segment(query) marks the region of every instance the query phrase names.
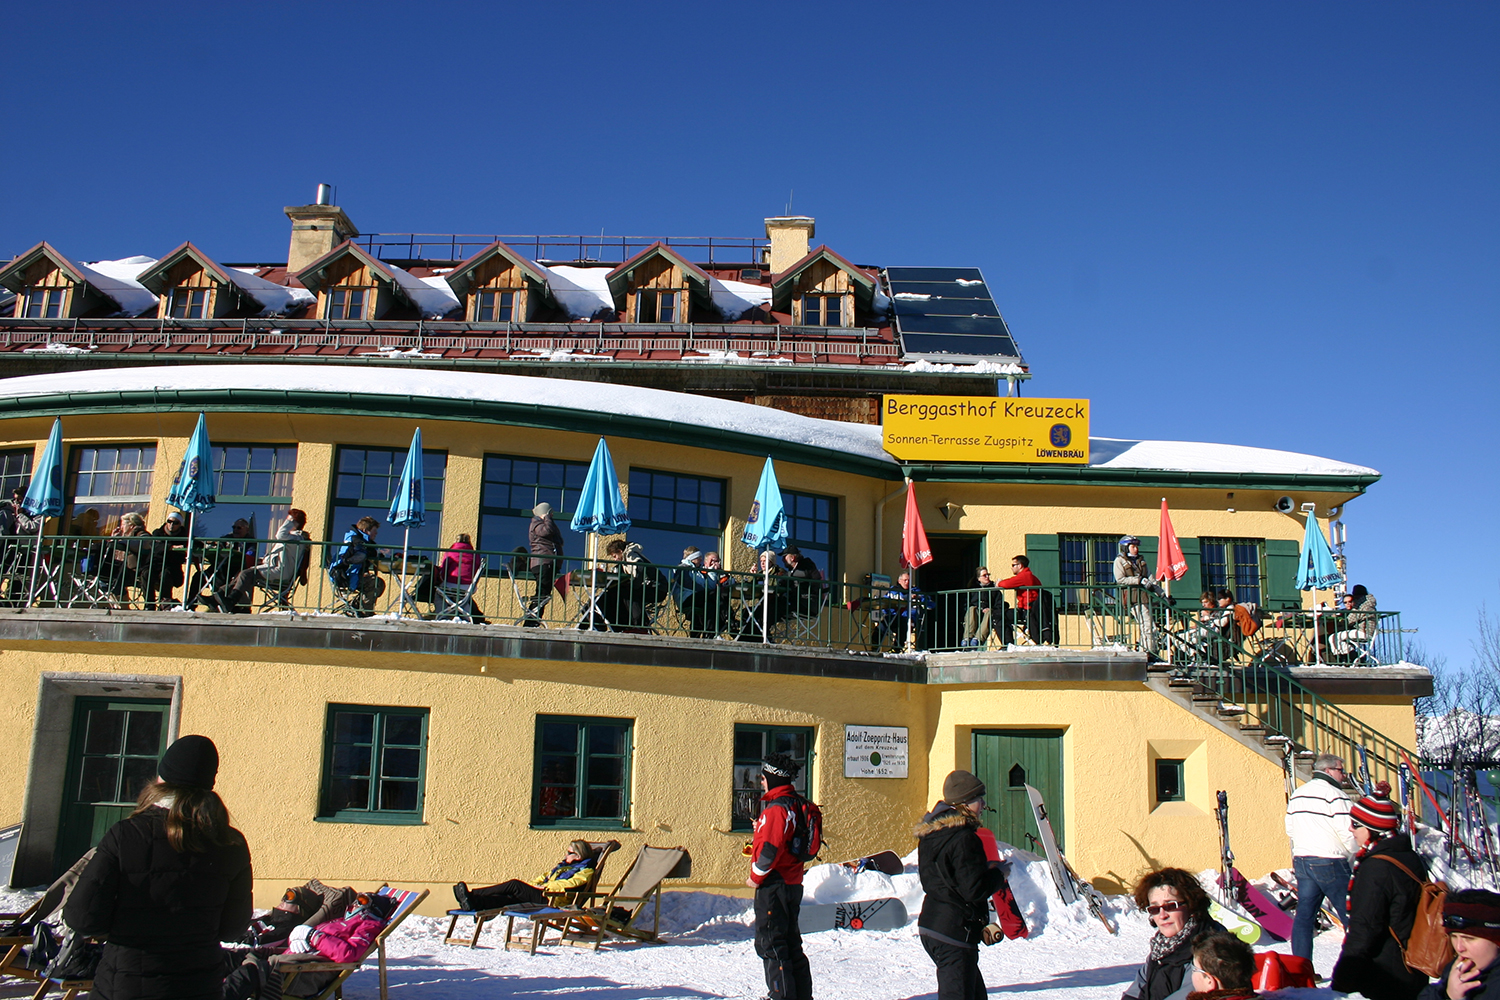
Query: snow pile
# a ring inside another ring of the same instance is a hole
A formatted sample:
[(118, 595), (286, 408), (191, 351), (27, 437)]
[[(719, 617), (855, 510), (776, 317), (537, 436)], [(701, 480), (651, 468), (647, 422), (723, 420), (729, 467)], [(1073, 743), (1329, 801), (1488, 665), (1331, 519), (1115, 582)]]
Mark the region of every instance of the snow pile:
[(962, 364), (942, 363), (925, 360), (918, 360), (902, 366), (905, 371), (932, 373), (944, 373), (948, 372), (978, 375), (1017, 375), (1026, 374), (1026, 369), (1019, 365), (1011, 362), (984, 361), (971, 364)]
[(50, 342), (43, 347), (26, 348), (21, 353), (36, 354), (51, 354), (72, 355), (93, 353), (91, 348), (73, 346), (60, 343)]
[(418, 278), (394, 265), (382, 262), (393, 276), (403, 292), (418, 308), (426, 319), (438, 319), (459, 308), (460, 302), (443, 277)]
[(356, 356), (367, 357), (404, 358), (439, 358), (440, 354), (424, 352), (419, 348), (412, 348), (404, 350), (391, 346), (387, 346), (374, 351), (361, 352)]
[(555, 299), (570, 316), (581, 319), (590, 319), (601, 309), (613, 310), (615, 306), (606, 278), (610, 271), (608, 267), (580, 267), (561, 265), (547, 266), (537, 265), (539, 270), (548, 276), (548, 284)]
[(278, 315), (301, 309), (315, 301), (315, 296), (306, 289), (281, 285), (262, 278), (255, 274), (255, 269), (245, 268), (225, 268), (226, 272), (233, 282), (262, 305), (261, 316)]
[(722, 280), (709, 276), (709, 286), (713, 302), (726, 319), (733, 321), (739, 318), (747, 311), (768, 304), (771, 299), (771, 287), (733, 280)]
[(967, 279), (959, 278), (955, 280), (958, 285), (967, 287), (983, 285), (984, 283), (982, 279)]
[(795, 359), (770, 355), (765, 352), (756, 352), (749, 357), (733, 351), (695, 351), (684, 353), (680, 360), (684, 362), (718, 363), (729, 364), (793, 364)]
[(139, 274), (158, 261), (143, 255), (116, 260), (95, 262), (87, 265), (77, 265), (83, 276), (92, 286), (115, 301), (120, 307), (120, 314), (133, 317), (157, 306), (158, 298), (135, 280)]
[(1375, 469), (1292, 452), (1237, 445), (1167, 441), (1139, 441), (1091, 437), (1091, 466), (1105, 468), (1133, 468), (1196, 472), (1224, 473), (1251, 472), (1296, 475), (1379, 475)]
[(933, 295), (922, 293), (900, 292), (895, 294), (894, 299), (904, 301), (929, 301)]

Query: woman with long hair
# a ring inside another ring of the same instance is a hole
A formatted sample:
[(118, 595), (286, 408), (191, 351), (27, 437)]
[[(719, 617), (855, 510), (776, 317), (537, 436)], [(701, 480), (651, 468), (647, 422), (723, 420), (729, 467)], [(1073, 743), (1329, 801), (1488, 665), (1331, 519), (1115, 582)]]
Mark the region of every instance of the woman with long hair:
[(246, 840), (230, 823), (228, 812), (214, 788), (219, 762), (216, 746), (206, 737), (189, 734), (172, 743), (158, 765), (159, 780), (142, 789), (134, 813), (107, 830), (64, 908), (64, 921), (79, 934), (103, 938), (106, 943), (94, 980), (93, 996), (101, 1000), (220, 1000), (227, 963), (219, 942), (237, 940), (247, 930), (251, 916), (252, 868)]
[(1194, 943), (1209, 935), (1223, 933), (1226, 929), (1209, 915), (1210, 900), (1194, 875), (1180, 868), (1165, 868), (1147, 874), (1136, 886), (1134, 899), (1156, 929), (1147, 958), (1121, 1000), (1164, 1000), (1180, 989), (1192, 963)]

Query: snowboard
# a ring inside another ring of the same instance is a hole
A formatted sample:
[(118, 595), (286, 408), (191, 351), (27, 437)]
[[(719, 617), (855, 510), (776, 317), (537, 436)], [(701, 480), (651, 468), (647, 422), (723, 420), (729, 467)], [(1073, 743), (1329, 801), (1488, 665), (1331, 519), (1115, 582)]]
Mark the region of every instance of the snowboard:
[(1209, 913), (1211, 917), (1225, 927), (1228, 932), (1246, 944), (1253, 947), (1260, 944), (1265, 933), (1260, 924), (1225, 906), (1214, 900), (1210, 900)]
[[(1000, 890), (994, 893), (991, 897), (996, 916), (996, 922), (1001, 928), (1007, 939), (1029, 938), (1029, 930), (1007, 882)], [(983, 846), (987, 860), (1000, 865), (1003, 872), (1007, 866), (1001, 864), (997, 841), (993, 832), (982, 825), (977, 832)]]
[(899, 929), (908, 922), (908, 914), (902, 902), (894, 897), (863, 901), (805, 905), (801, 906), (798, 925), (802, 934), (831, 930), (845, 930), (854, 931)]
[[(1319, 932), (1331, 929), (1336, 922), (1342, 927), (1342, 922), (1338, 917), (1330, 901), (1325, 897), (1321, 903), (1315, 926)], [(1283, 909), (1288, 909), (1288, 902), (1295, 919), (1295, 911), (1298, 900), (1296, 887), (1278, 873), (1273, 871), (1270, 875), (1271, 879), (1281, 888), (1287, 892), (1289, 899), (1281, 903)]]
[(1229, 842), (1227, 792), (1220, 790), (1217, 794), (1218, 805), (1215, 811), (1221, 842), (1221, 873), (1218, 880), (1218, 885), (1232, 905), (1236, 905), (1247, 915), (1257, 922), (1267, 933), (1281, 941), (1291, 940), (1294, 919), (1258, 887), (1251, 884), (1234, 866), (1234, 856)]
[(904, 865), (899, 855), (892, 851), (887, 850), (873, 855), (841, 862), (841, 866), (851, 870), (856, 873), (867, 871), (878, 871), (889, 876), (904, 874)]
[(1118, 933), (1118, 926), (1108, 915), (1106, 898), (1090, 883), (1080, 878), (1059, 850), (1045, 804), (1040, 792), (1028, 783), (1025, 787), (1031, 805), (1034, 819), (1040, 834), (1047, 860), (1061, 899), (1069, 906), (1081, 896), (1090, 910), (1112, 934)]

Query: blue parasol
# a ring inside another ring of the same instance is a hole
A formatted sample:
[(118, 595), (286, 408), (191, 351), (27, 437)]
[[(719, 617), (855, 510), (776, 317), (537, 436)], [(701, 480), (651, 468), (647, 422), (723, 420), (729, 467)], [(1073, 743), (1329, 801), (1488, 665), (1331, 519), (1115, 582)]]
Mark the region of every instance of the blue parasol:
[[(388, 523), (404, 527), (403, 546), (401, 565), (401, 609), (403, 613), (411, 602), (406, 589), (406, 572), (408, 560), (410, 526), (415, 525), (420, 526), (425, 523), (424, 483), (423, 478), (423, 451), (421, 431), (418, 426), (414, 431), (397, 489), (388, 512)], [(414, 604), (411, 609), (416, 613)]]
[[(620, 484), (605, 439), (601, 436), (587, 472), (578, 505), (570, 524), (572, 530), (591, 534), (591, 551), (590, 602), (597, 591), (597, 547), (599, 534), (617, 534), (628, 530), (631, 524), (626, 505), (621, 498)], [(588, 615), (589, 629), (594, 627), (595, 616), (591, 611)]]
[[(60, 516), (63, 509), (62, 476), (62, 432), (60, 418), (55, 418), (48, 440), (39, 463), (34, 470), (27, 492), (20, 505), (23, 512), (37, 518), (37, 545), (36, 552), (39, 557), (43, 524), (46, 518)], [(32, 561), (32, 571), (27, 604), (31, 603), (35, 595), (36, 577), (41, 560), (35, 556)]]
[[(197, 424), (167, 498), (167, 503), (189, 513), (186, 551), (191, 559), (196, 513), (208, 511), (216, 507), (215, 476), (205, 414), (200, 412)], [(182, 609), (187, 610), (189, 594), (184, 586)]]
[(576, 511), (570, 523), (571, 529), (578, 532), (601, 534), (616, 534), (626, 531), (631, 525), (626, 506), (621, 497), (620, 485), (605, 438), (601, 437), (587, 472)]
[[(788, 541), (788, 527), (782, 496), (775, 473), (772, 458), (767, 456), (754, 500), (741, 539), (742, 543), (753, 550), (765, 552), (778, 552), (786, 548)], [(762, 557), (763, 582), (762, 609), (762, 640), (769, 643), (769, 583), (772, 560)]]
[[(1312, 505), (1308, 503), (1306, 528), (1296, 581), (1297, 589), (1305, 591), (1331, 588), (1342, 582), (1342, 576), (1338, 570), (1328, 542), (1317, 522)], [(1318, 623), (1319, 609), (1314, 596), (1313, 611), (1315, 665), (1321, 666), (1322, 643), (1319, 639)]]

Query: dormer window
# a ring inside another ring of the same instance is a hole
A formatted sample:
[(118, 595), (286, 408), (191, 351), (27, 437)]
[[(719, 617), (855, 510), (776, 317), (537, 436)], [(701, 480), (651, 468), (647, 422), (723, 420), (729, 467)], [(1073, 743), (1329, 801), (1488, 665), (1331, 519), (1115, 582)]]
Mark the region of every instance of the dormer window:
[(635, 293), (637, 309), (635, 322), (640, 323), (654, 323), (669, 324), (677, 322), (679, 293), (674, 291), (661, 291), (649, 289), (641, 289)]
[(171, 290), (171, 302), (170, 317), (177, 319), (203, 319), (207, 316), (208, 296), (208, 289), (201, 288), (178, 287)]
[(517, 293), (514, 289), (503, 291), (485, 291), (477, 293), (475, 321), (485, 323), (511, 323), (514, 317)]
[(362, 287), (338, 287), (329, 290), (327, 294), (326, 318), (330, 320), (364, 319), (367, 296), (373, 289)]
[(843, 321), (843, 304), (845, 296), (841, 294), (810, 294), (802, 296), (802, 325), (837, 327), (846, 325)]
[(42, 288), (32, 287), (26, 289), (24, 303), (24, 317), (29, 318), (59, 318), (63, 316), (66, 296), (66, 288)]

